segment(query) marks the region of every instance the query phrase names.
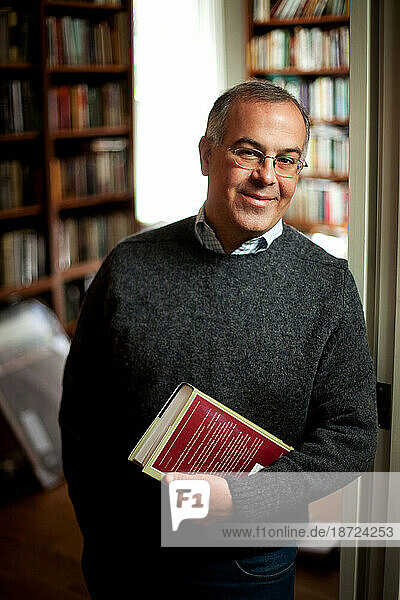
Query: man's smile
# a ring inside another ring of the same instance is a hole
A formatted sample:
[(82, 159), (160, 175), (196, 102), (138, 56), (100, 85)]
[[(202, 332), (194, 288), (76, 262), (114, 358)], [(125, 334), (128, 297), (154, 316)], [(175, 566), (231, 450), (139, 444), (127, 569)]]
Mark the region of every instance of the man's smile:
[(266, 195), (258, 194), (253, 192), (249, 192), (245, 191), (246, 192), (240, 192), (241, 196), (247, 201), (252, 202), (250, 203), (265, 204), (266, 202), (270, 202), (278, 199), (276, 195), (270, 196), (272, 195)]

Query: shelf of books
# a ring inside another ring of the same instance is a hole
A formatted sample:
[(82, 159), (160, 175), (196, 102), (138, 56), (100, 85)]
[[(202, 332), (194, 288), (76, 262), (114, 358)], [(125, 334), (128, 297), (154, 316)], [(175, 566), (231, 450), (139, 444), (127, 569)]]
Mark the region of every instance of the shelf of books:
[(131, 42), (132, 0), (85, 1), (71, 0), (0, 0), (0, 305), (35, 295), (52, 307), (68, 331), (72, 334), (80, 303), (88, 284), (105, 256), (118, 241), (135, 230), (133, 190), (133, 138), (132, 83), (133, 71)]
[(344, 0), (252, 0), (248, 2), (249, 20), (249, 38), (247, 52), (247, 69), (249, 77), (266, 78), (286, 89), (303, 102), (311, 117), (311, 135), (306, 159), (308, 166), (303, 172), (290, 207), (286, 215), (286, 221), (314, 239), (331, 252), (344, 258), (347, 254), (348, 182), (349, 154), (348, 126), (349, 122), (349, 1)]

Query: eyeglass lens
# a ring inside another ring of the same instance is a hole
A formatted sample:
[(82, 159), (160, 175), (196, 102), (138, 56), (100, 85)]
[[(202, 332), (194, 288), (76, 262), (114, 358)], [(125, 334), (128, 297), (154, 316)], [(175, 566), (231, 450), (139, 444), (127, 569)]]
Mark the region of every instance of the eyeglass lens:
[(232, 151), (235, 162), (240, 166), (247, 169), (255, 169), (262, 165), (266, 158), (273, 158), (273, 162), (275, 170), (278, 175), (294, 176), (301, 171), (303, 167), (303, 163), (291, 157), (280, 156), (276, 157), (269, 157), (258, 151), (251, 149), (239, 148)]

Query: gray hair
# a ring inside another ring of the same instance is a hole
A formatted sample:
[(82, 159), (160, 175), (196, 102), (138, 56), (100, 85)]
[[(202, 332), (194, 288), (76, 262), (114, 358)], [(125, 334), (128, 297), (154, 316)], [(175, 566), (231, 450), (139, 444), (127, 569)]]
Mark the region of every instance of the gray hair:
[(238, 101), (246, 101), (278, 103), (284, 103), (291, 102), (298, 108), (304, 120), (306, 131), (306, 138), (303, 153), (305, 155), (310, 136), (310, 119), (308, 114), (302, 103), (286, 90), (274, 84), (267, 80), (256, 79), (252, 79), (241, 83), (225, 91), (215, 102), (209, 114), (205, 136), (211, 141), (216, 144), (221, 144), (223, 140), (225, 133), (226, 122), (229, 110), (233, 102)]

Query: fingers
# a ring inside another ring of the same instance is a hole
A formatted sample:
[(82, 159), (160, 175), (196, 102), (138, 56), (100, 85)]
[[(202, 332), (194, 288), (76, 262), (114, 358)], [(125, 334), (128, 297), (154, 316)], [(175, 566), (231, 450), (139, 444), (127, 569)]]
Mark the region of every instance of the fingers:
[(175, 480), (189, 480), (198, 479), (202, 477), (199, 477), (194, 474), (192, 475), (180, 473), (167, 473), (165, 477), (165, 482), (168, 484)]

